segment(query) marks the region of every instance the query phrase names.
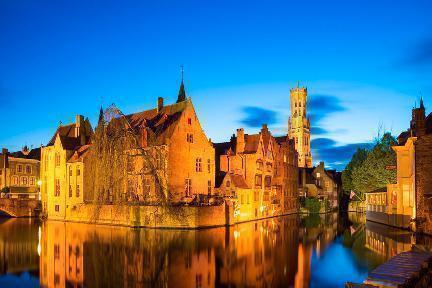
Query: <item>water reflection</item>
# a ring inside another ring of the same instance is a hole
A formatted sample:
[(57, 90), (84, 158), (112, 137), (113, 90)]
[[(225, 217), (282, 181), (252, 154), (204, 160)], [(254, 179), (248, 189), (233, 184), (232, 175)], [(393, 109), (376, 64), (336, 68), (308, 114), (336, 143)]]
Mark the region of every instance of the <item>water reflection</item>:
[[(240, 287), (246, 286), (261, 287), (342, 287), (346, 281), (362, 282), (369, 271), (392, 256), (410, 249), (415, 242), (429, 246), (428, 239), (415, 239), (410, 233), (371, 223), (366, 223), (363, 214), (351, 214), (347, 217), (338, 217), (336, 213), (304, 217), (290, 216), (240, 224), (232, 227), (201, 230), (172, 230), (134, 229), (73, 223), (51, 222), (38, 223), (24, 219), (12, 219), (0, 223), (0, 271), (5, 276), (0, 276), (0, 285), (10, 283), (24, 284), (25, 279), (39, 276), (39, 283), (46, 287)], [(4, 282), (12, 276), (14, 282)]]

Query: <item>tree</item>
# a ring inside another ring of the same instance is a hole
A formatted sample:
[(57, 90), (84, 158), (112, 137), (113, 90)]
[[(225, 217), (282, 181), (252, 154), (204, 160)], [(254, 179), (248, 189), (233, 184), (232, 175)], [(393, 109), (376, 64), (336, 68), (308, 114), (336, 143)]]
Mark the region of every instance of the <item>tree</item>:
[(342, 184), (343, 190), (348, 192), (349, 191), (354, 190), (354, 187), (352, 183), (352, 174), (354, 169), (361, 166), (366, 159), (367, 157), (368, 152), (366, 149), (362, 148), (358, 148), (356, 152), (353, 155), (351, 160), (347, 165), (342, 173)]
[(381, 138), (377, 138), (374, 146), (371, 150), (367, 151), (367, 157), (360, 165), (356, 165), (352, 168), (351, 177), (351, 181), (352, 187), (355, 192), (360, 193), (359, 197), (362, 197), (363, 193), (372, 191), (386, 186), (386, 184), (393, 183), (396, 181), (396, 170), (387, 170), (385, 166), (396, 165), (396, 154), (391, 147), (398, 144), (396, 140), (388, 131)]

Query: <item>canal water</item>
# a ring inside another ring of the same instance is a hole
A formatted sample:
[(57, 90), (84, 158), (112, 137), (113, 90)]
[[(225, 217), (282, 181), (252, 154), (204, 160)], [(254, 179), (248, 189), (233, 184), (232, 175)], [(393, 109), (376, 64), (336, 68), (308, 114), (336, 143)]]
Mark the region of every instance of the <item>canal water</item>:
[(240, 224), (227, 228), (197, 230), (137, 229), (52, 221), (42, 222), (33, 219), (0, 219), (0, 287), (212, 287), (343, 287), (346, 281), (361, 282), (366, 278), (369, 271), (398, 253), (409, 250), (414, 243), (429, 246), (430, 238), (417, 239), (408, 232), (365, 221), (364, 214), (350, 214), (342, 217), (335, 214), (304, 216), (294, 215)]

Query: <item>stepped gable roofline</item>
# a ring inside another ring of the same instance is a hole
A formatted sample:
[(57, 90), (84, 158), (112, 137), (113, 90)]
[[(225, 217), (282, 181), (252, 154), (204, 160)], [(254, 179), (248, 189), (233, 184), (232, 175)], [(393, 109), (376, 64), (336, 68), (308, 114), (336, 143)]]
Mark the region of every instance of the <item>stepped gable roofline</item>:
[(190, 100), (189, 100), (164, 106), (160, 109), (156, 108), (147, 110), (131, 114), (125, 116), (131, 127), (135, 133), (139, 133), (140, 129), (147, 129), (151, 131), (155, 136), (156, 144), (165, 144), (167, 139), (169, 139), (173, 132), (175, 127), (179, 120), (183, 112), (188, 106), (190, 104), (192, 104)]

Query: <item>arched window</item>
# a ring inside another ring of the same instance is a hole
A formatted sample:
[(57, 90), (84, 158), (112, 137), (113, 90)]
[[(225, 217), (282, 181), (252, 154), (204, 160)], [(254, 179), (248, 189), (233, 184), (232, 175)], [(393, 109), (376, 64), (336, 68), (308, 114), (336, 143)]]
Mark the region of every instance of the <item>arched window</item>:
[(23, 186), (27, 186), (28, 184), (28, 177), (24, 176), (22, 176), (21, 179), (21, 185)]
[(12, 183), (15, 187), (16, 186), (20, 183), (19, 182), (18, 176), (13, 176), (12, 179)]

